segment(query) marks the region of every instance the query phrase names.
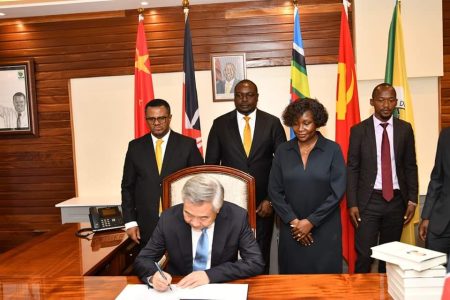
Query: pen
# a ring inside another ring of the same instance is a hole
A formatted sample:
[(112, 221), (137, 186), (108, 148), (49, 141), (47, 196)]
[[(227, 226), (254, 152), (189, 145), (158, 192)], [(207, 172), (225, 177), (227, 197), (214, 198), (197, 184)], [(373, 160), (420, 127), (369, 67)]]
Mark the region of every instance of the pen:
[[(158, 271), (162, 277), (163, 279), (167, 280), (167, 279), (158, 263), (156, 262), (153, 263), (156, 265)], [(173, 291), (170, 284), (168, 284), (170, 290)]]

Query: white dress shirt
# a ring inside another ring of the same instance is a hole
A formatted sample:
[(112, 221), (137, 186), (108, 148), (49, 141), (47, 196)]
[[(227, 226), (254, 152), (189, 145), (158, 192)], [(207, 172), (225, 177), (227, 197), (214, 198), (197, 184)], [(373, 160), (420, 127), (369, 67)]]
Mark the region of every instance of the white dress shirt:
[[(211, 259), (212, 247), (215, 223), (213, 223), (207, 228), (208, 242), (208, 255), (206, 269), (210, 269), (211, 265)], [(196, 230), (191, 227), (192, 239), (192, 256), (193, 254), (192, 262), (194, 262), (198, 242), (202, 233), (202, 231), (200, 230)]]
[[(381, 154), (381, 146), (383, 133), (384, 129), (381, 125), (383, 122), (378, 119), (374, 116), (373, 117), (375, 131), (377, 154), (377, 176), (375, 182), (374, 189), (382, 190), (382, 175)], [(393, 115), (386, 123), (390, 124), (386, 128), (388, 135), (390, 147), (391, 164), (392, 168), (393, 189), (399, 189), (398, 178), (397, 179), (396, 169), (394, 148), (393, 129)]]
[[(244, 141), (244, 137), (243, 135), (246, 122), (244, 118), (245, 115), (240, 113), (237, 110), (237, 118), (239, 131), (242, 143)], [(248, 115), (250, 117), (249, 122), (250, 127), (251, 131), (251, 137), (253, 142), (256, 118), (256, 108), (253, 112)]]

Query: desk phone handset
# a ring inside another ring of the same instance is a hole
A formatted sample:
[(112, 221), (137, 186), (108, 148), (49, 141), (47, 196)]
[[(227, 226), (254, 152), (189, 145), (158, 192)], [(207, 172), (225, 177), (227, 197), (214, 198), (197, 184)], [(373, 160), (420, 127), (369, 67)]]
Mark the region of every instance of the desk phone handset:
[(117, 206), (115, 207), (89, 207), (89, 214), (90, 222), (92, 227), (92, 231), (95, 232), (108, 230), (122, 228), (124, 227), (124, 223), (123, 218), (121, 212)]

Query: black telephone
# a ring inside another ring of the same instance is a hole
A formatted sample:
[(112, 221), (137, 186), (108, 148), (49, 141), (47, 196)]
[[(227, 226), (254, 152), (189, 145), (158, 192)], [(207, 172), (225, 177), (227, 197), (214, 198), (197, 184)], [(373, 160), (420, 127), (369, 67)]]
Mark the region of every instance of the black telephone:
[(124, 224), (123, 218), (119, 207), (115, 206), (116, 207), (89, 207), (89, 217), (93, 232), (103, 231), (107, 230), (123, 228)]

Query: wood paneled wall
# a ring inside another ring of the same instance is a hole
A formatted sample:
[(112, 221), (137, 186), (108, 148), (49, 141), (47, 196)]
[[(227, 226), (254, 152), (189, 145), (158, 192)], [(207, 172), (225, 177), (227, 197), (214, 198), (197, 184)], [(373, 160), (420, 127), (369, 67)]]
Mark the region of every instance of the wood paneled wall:
[(441, 81), (441, 89), (440, 116), (441, 128), (445, 128), (450, 126), (450, 0), (443, 0), (443, 42), (444, 50), (443, 48), (444, 58), (444, 75)]
[[(120, 75), (130, 75), (134, 73), (134, 59), (137, 19), (137, 11), (121, 11), (117, 12), (43, 17), (0, 21), (0, 60), (5, 61), (23, 58), (33, 58), (35, 62), (36, 91), (38, 111), (39, 138), (0, 139), (0, 252), (12, 247), (36, 235), (60, 224), (59, 210), (54, 205), (75, 195), (73, 155), (70, 116), (68, 79), (72, 78)], [(191, 6), (190, 14), (196, 70), (210, 70), (210, 53), (247, 52), (248, 67), (290, 65), (293, 21), (291, 1), (268, 0), (253, 2)], [(301, 7), (302, 30), (307, 64), (337, 63), (341, 0), (303, 0)], [(145, 27), (153, 73), (182, 71), (184, 16), (181, 7), (150, 9), (145, 12)]]

